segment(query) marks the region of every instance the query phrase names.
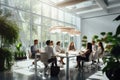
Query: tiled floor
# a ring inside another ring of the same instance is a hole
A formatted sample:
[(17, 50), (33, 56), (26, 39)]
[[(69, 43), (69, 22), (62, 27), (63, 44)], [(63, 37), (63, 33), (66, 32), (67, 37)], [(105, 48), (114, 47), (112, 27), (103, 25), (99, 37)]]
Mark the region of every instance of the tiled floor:
[[(19, 61), (16, 63), (15, 64), (13, 67), (12, 71), (0, 72), (0, 80), (66, 80), (65, 72), (66, 66), (67, 65), (62, 66), (61, 70), (60, 68), (60, 72), (58, 76), (59, 77), (50, 77), (50, 75), (45, 75), (44, 77), (43, 72), (44, 65), (43, 65), (39, 60), (38, 65), (40, 65), (40, 67), (38, 67), (38, 75), (37, 77), (35, 76), (34, 65), (32, 66), (30, 66), (33, 60), (25, 60), (23, 61)], [(84, 69), (84, 71), (79, 71), (78, 69), (74, 68), (76, 64), (75, 60), (72, 60), (71, 58), (70, 65), (69, 76), (69, 80), (109, 80), (104, 76), (106, 75), (102, 74), (102, 71), (98, 71), (97, 66), (92, 66), (96, 68), (94, 69)], [(58, 63), (60, 67), (62, 65)], [(28, 67), (29, 65), (29, 69)], [(43, 74), (40, 74), (41, 73)]]

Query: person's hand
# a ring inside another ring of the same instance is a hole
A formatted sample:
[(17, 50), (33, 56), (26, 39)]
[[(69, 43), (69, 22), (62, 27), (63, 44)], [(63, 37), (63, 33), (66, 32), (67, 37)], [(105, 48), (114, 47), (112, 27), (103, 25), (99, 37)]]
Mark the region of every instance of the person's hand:
[(58, 54), (54, 55), (57, 57), (58, 57)]
[(38, 50), (37, 49), (37, 53), (40, 53), (42, 51)]
[(81, 54), (82, 57), (86, 57), (85, 54)]

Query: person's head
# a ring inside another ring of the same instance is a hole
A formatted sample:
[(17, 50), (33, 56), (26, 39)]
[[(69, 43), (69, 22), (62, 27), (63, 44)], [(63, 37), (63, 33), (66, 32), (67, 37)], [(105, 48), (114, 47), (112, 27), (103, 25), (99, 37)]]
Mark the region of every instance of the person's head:
[(71, 41), (70, 46), (74, 46), (74, 42), (72, 42)]
[(98, 42), (98, 46), (102, 46), (103, 45), (102, 42)]
[(75, 50), (75, 46), (73, 41), (72, 41), (69, 46), (68, 49), (69, 50)]
[(94, 39), (92, 42), (92, 45), (96, 44), (95, 43)]
[(50, 45), (53, 46), (54, 45), (53, 41), (50, 41)]
[(47, 40), (46, 43), (46, 45), (50, 45), (50, 40)]
[(60, 41), (59, 41), (55, 44), (58, 45), (60, 46)]
[(92, 52), (92, 45), (89, 41), (87, 44), (87, 49), (90, 49)]
[(38, 44), (38, 40), (36, 38), (34, 41), (34, 45)]

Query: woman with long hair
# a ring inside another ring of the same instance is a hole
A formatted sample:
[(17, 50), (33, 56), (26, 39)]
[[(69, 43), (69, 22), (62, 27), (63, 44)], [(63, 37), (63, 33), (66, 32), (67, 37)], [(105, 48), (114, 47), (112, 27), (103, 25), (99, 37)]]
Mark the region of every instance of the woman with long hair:
[(87, 43), (86, 50), (82, 52), (82, 55), (81, 52), (79, 56), (77, 56), (77, 64), (76, 68), (80, 68), (80, 64), (81, 60), (88, 61), (89, 61), (89, 57), (92, 52), (92, 44), (91, 43)]
[(76, 49), (75, 50), (75, 45), (73, 41), (72, 41), (68, 47), (68, 51), (75, 51)]
[(98, 47), (97, 51), (98, 57), (98, 61), (99, 63), (99, 58), (103, 57), (104, 51), (103, 43), (102, 42), (98, 42)]

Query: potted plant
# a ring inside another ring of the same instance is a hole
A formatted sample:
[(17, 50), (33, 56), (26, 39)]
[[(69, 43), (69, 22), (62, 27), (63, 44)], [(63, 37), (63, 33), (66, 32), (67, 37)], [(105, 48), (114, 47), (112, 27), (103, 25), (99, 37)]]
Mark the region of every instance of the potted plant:
[[(103, 69), (103, 73), (104, 71), (106, 75), (109, 79), (110, 80), (116, 80), (120, 79), (120, 24), (117, 28), (115, 35), (111, 36), (113, 38), (110, 38), (112, 43), (113, 43), (113, 46), (110, 52), (110, 55), (103, 58), (104, 64), (105, 62), (105, 67)], [(120, 20), (120, 15), (116, 18), (114, 19), (117, 20), (115, 21)], [(110, 32), (109, 35), (112, 35)]]
[(106, 44), (105, 49), (106, 52), (110, 52), (114, 44), (114, 40), (115, 40), (112, 32), (103, 32), (99, 33), (102, 35), (101, 41), (105, 43)]
[(1, 10), (0, 12), (0, 42), (1, 40), (0, 44), (1, 42), (0, 49), (0, 71), (4, 71), (6, 69), (10, 69), (11, 67), (12, 55), (12, 51), (10, 50), (12, 50), (10, 46), (16, 42), (18, 38), (19, 34), (19, 28), (18, 28), (16, 23), (11, 20), (8, 19), (10, 15), (10, 13), (7, 13), (3, 15)]
[(93, 41), (98, 42), (100, 40), (98, 38), (100, 37), (98, 35), (94, 35), (92, 39)]
[(82, 47), (85, 48), (86, 46), (87, 40), (87, 36), (85, 34), (82, 38)]
[(21, 49), (22, 47), (22, 43), (20, 42), (19, 41), (16, 45), (16, 51), (14, 52), (15, 54), (15, 60), (20, 60), (27, 59), (25, 51)]

